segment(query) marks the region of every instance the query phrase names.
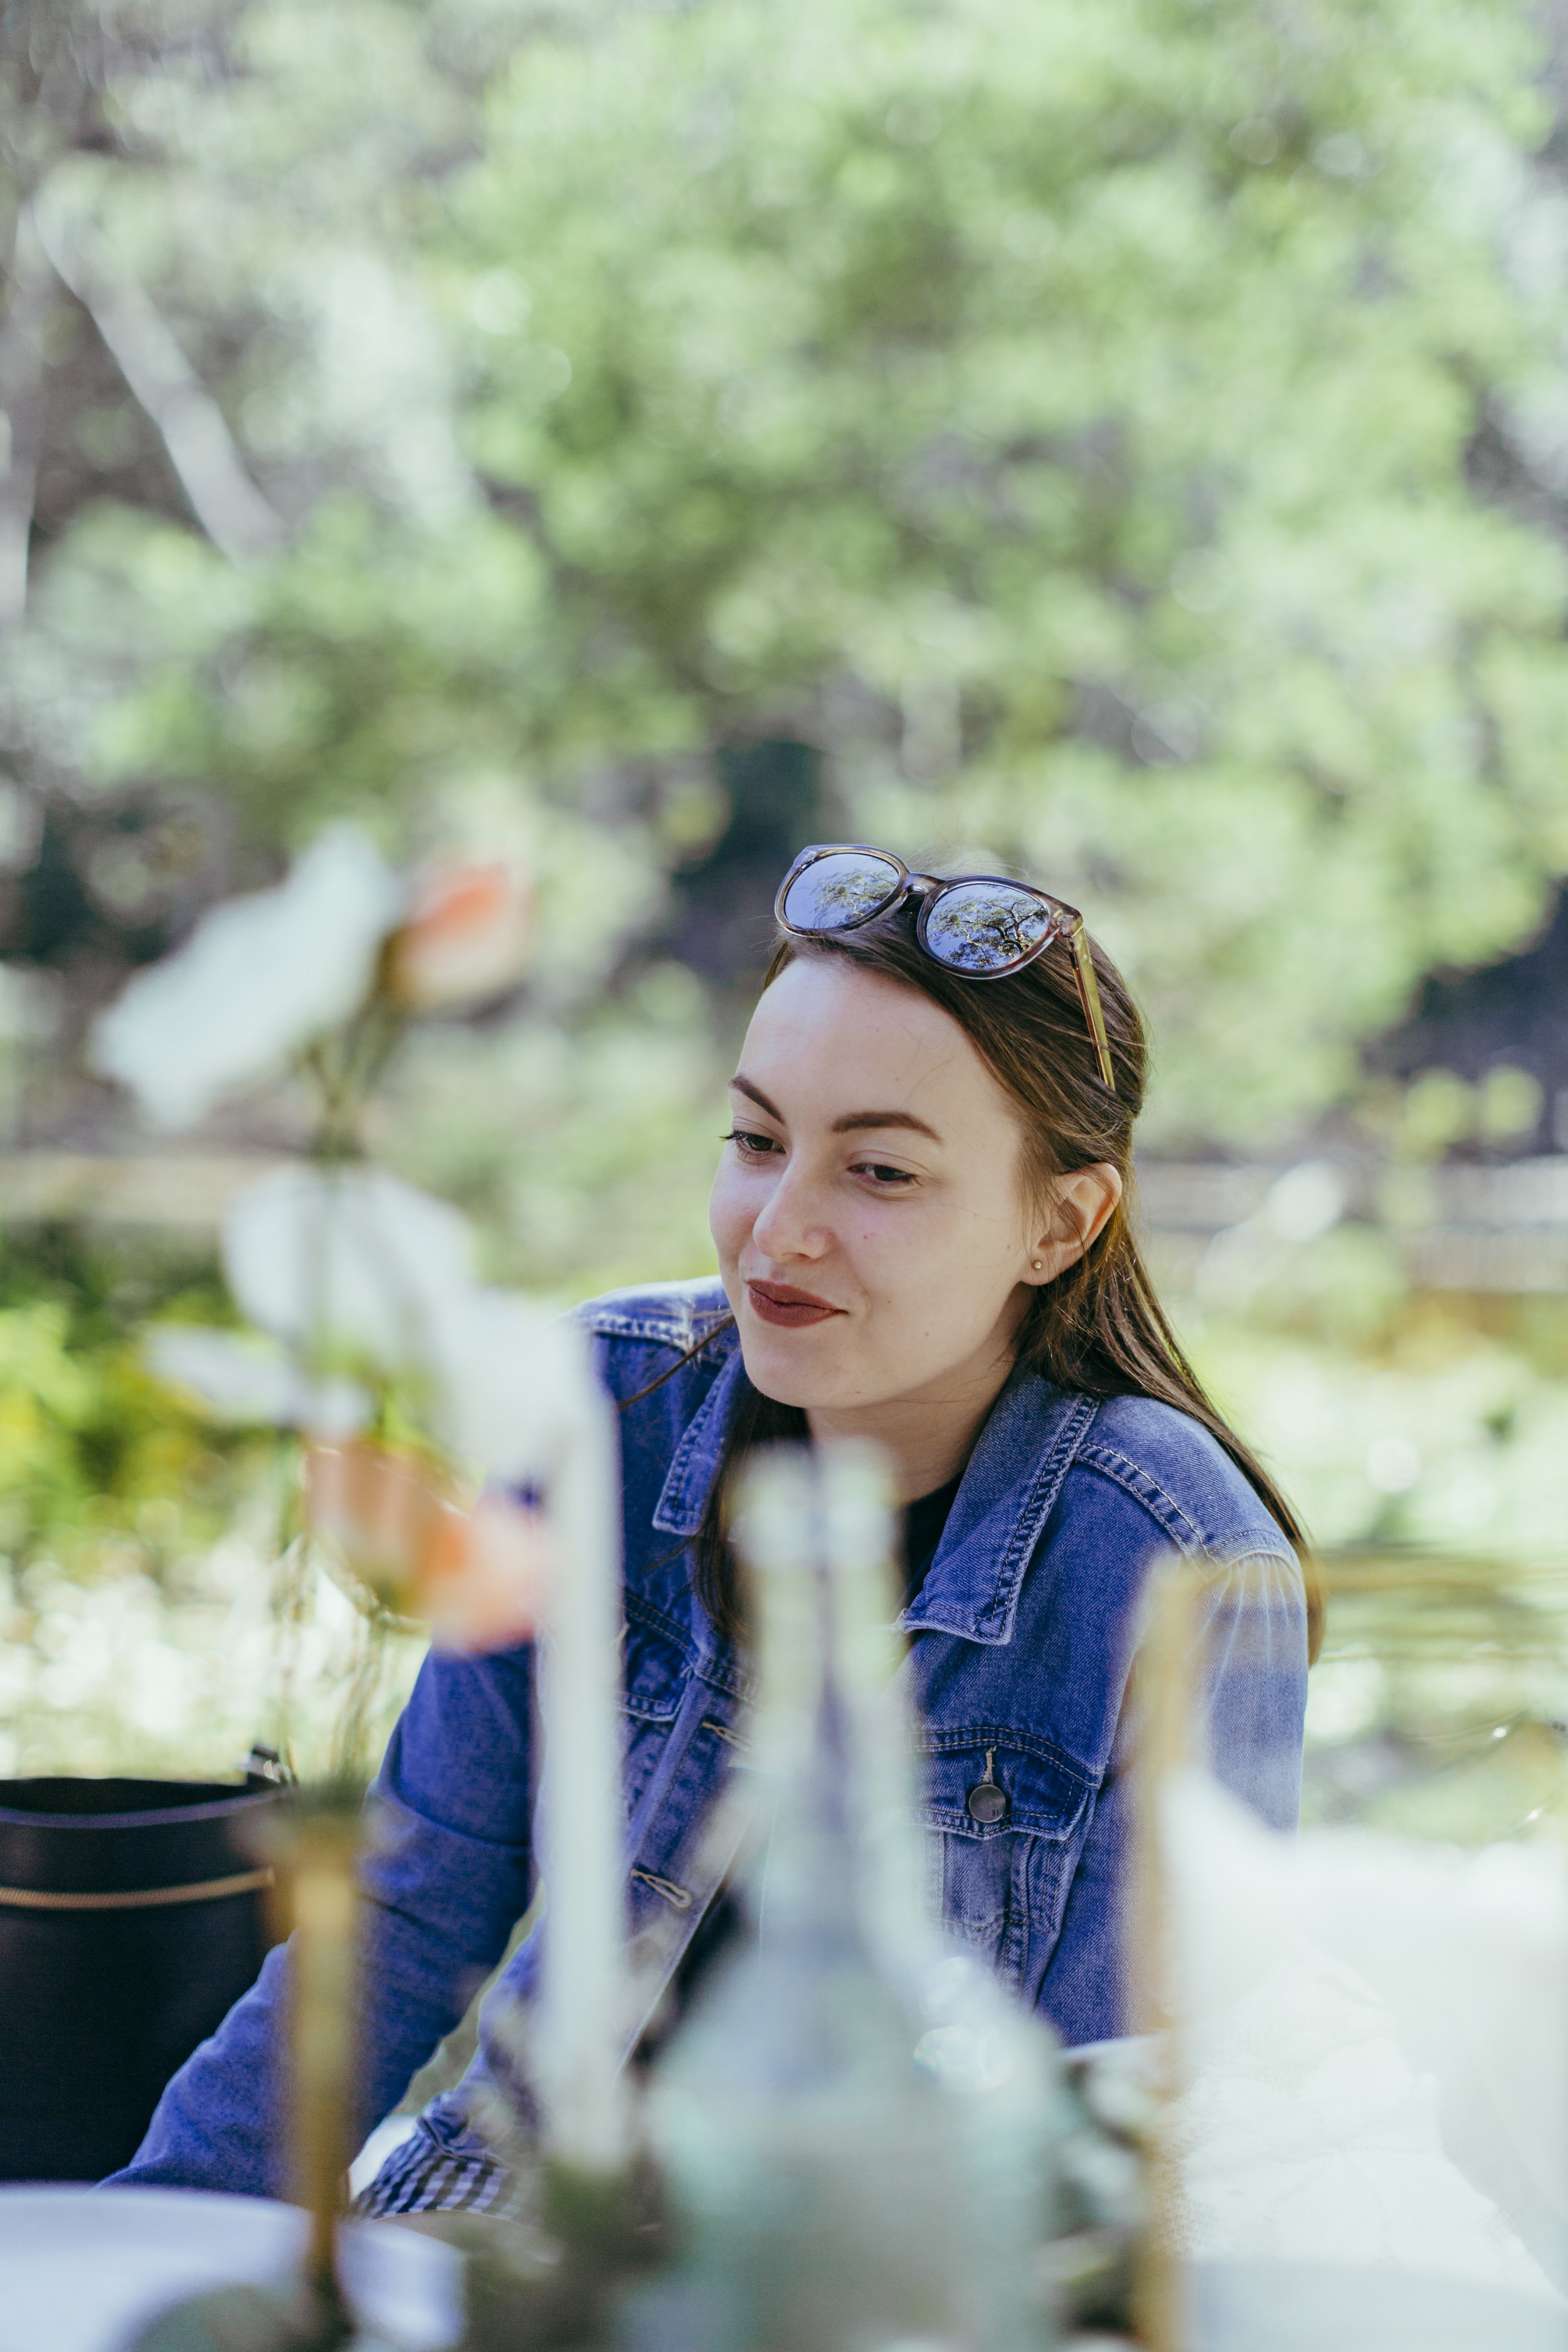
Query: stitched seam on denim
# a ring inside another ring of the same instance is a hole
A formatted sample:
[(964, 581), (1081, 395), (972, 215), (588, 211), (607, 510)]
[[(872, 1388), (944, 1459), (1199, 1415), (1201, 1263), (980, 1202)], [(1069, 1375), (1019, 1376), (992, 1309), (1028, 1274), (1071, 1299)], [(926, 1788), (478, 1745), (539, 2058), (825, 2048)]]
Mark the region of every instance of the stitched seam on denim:
[(625, 1613), (628, 1619), (635, 1618), (668, 1637), (680, 1653), (689, 1675), (698, 1668), (699, 1654), (692, 1643), (689, 1633), (635, 1590), (627, 1587), (624, 1595)]
[(673, 1457), (653, 1516), (653, 1526), (662, 1531), (690, 1536), (696, 1529), (684, 1522), (689, 1511), (688, 1487), (694, 1460), (700, 1450), (707, 1445), (719, 1408), (715, 1402), (723, 1371), (709, 1389), (686, 1428)]
[(1243, 1531), (1228, 1537), (1205, 1538), (1164, 1489), (1142, 1468), (1112, 1447), (1098, 1445), (1083, 1448), (1079, 1457), (1085, 1467), (1099, 1471), (1131, 1495), (1169, 1534), (1177, 1535), (1150, 1498), (1121, 1474), (1124, 1470), (1143, 1482), (1191, 1532), (1193, 1540), (1191, 1547), (1219, 1564), (1231, 1565), (1252, 1557), (1278, 1561), (1283, 1565), (1300, 1568), (1294, 1553), (1281, 1538), (1277, 1545), (1259, 1540), (1256, 1531)]
[(667, 1726), (675, 1720), (679, 1712), (680, 1696), (677, 1696), (667, 1705), (661, 1702), (657, 1706), (651, 1701), (637, 1698), (628, 1693), (623, 1697), (623, 1708), (626, 1715), (635, 1722), (657, 1727)]
[[(1031, 1957), (1036, 1937), (1034, 1931), (1037, 1926), (1045, 1945), (1044, 1962), (1047, 1962), (1060, 1936), (1068, 1893), (1073, 1873), (1074, 1845), (1068, 1841), (1056, 1842), (1038, 1842), (1037, 1860), (1041, 1880), (1042, 1912), (1038, 1921), (1031, 1919)], [(1081, 1843), (1076, 1850), (1081, 1853)]]
[(950, 1754), (991, 1744), (1012, 1748), (1058, 1767), (1087, 1788), (1097, 1789), (1102, 1778), (1041, 1736), (1006, 1727), (988, 1725), (938, 1728), (924, 1727), (917, 1730), (913, 1744), (917, 1753), (926, 1755)]
[(1055, 1846), (1065, 1847), (1076, 1837), (1097, 1791), (1085, 1789), (1072, 1812), (1053, 1820), (1026, 1805), (1020, 1819), (1016, 1806), (1006, 1823), (988, 1826), (974, 1823), (965, 1811), (926, 1802), (916, 1807), (916, 1817), (921, 1825), (963, 1840), (970, 1846), (995, 1843), (1005, 1838), (1019, 1836), (1042, 1838)]
[(580, 1311), (580, 1319), (584, 1328), (597, 1336), (639, 1339), (652, 1344), (679, 1345), (690, 1332), (690, 1323), (685, 1319), (629, 1316), (615, 1312), (584, 1308)]
[(1055, 1445), (1039, 1468), (1030, 1497), (1013, 1531), (999, 1565), (996, 1587), (993, 1598), (976, 1620), (977, 1623), (1009, 1616), (1016, 1600), (1017, 1590), (1072, 1463), (1080, 1454), (1084, 1436), (1100, 1409), (1098, 1401), (1085, 1398), (1072, 1408)]
[(653, 1522), (668, 1532), (687, 1534), (694, 1531), (679, 1523), (687, 1517), (689, 1507), (688, 1488), (695, 1458), (707, 1442), (712, 1415), (709, 1408), (713, 1392), (711, 1389), (684, 1431), (672, 1460)]
[(595, 1337), (676, 1349), (707, 1347), (716, 1336), (724, 1336), (725, 1315), (702, 1315), (687, 1323), (615, 1316), (584, 1318), (584, 1327)]
[[(1152, 1518), (1187, 1550), (1206, 1551), (1207, 1546), (1201, 1531), (1172, 1496), (1138, 1465), (1114, 1448), (1104, 1445), (1082, 1448), (1079, 1458), (1085, 1467), (1097, 1470), (1121, 1487), (1143, 1507)], [(1184, 1540), (1179, 1529), (1185, 1529), (1191, 1543)]]
[(699, 1655), (693, 1671), (697, 1679), (732, 1696), (748, 1702), (756, 1695), (757, 1675), (746, 1672), (739, 1665), (710, 1653)]
[(1068, 1820), (1047, 1823), (1037, 1816), (987, 1830), (973, 1823), (963, 1812), (951, 1813), (937, 1808), (924, 1808), (918, 1815), (920, 1825), (962, 1841), (967, 1849), (1019, 1837), (1040, 1839), (1054, 1849), (1068, 1850), (1077, 1837), (1082, 1817), (1082, 1806)]
[(982, 1628), (990, 1629), (999, 1619), (1005, 1626), (1015, 1613), (1018, 1590), (1068, 1473), (1078, 1457), (1083, 1436), (1100, 1409), (1099, 1401), (1082, 1397), (1073, 1405), (1055, 1442), (1037, 1471), (1029, 1499), (1019, 1515), (999, 1561), (995, 1586), (991, 1599), (966, 1624), (957, 1626), (945, 1618), (915, 1615), (919, 1601), (899, 1622), (910, 1632), (928, 1630), (952, 1633), (970, 1638)]
[(1229, 1569), (1242, 1565), (1253, 1558), (1300, 1572), (1300, 1565), (1295, 1552), (1282, 1543), (1273, 1546), (1259, 1541), (1255, 1531), (1209, 1541), (1205, 1547), (1205, 1554), (1215, 1565)]
[[(1032, 1493), (1004, 1555), (1004, 1576), (1013, 1572), (1013, 1583), (1018, 1583), (1034, 1555), (1041, 1528), (1051, 1516), (1068, 1474), (1084, 1447), (1084, 1438), (1100, 1412), (1099, 1397), (1079, 1397), (1046, 1461), (1041, 1463)], [(996, 1600), (1002, 1600), (1002, 1580), (996, 1580)]]
[(1035, 1841), (1035, 1832), (1017, 1833), (1008, 1872), (1007, 1921), (1003, 1942), (1003, 1956), (1006, 1980), (1021, 1989), (1027, 1951), (1029, 1931), (1027, 1860)]
[(634, 1338), (663, 1344), (692, 1344), (706, 1325), (708, 1337), (730, 1319), (731, 1311), (727, 1305), (699, 1307), (689, 1306), (678, 1311), (633, 1313), (589, 1301), (572, 1311), (574, 1318), (584, 1328), (601, 1336)]
[[(1198, 1552), (1219, 1564), (1232, 1566), (1253, 1556), (1300, 1570), (1300, 1561), (1282, 1537), (1277, 1544), (1260, 1541), (1255, 1529), (1223, 1538), (1205, 1538), (1170, 1495), (1139, 1465), (1112, 1447), (1098, 1445), (1083, 1447), (1078, 1458), (1083, 1466), (1106, 1477), (1141, 1505), (1162, 1529), (1180, 1543), (1183, 1537), (1158, 1508), (1151, 1495), (1168, 1506), (1170, 1511), (1191, 1534), (1191, 1544), (1183, 1543), (1184, 1550)], [(1151, 1492), (1143, 1493), (1131, 1480), (1141, 1481)]]
[(635, 1727), (641, 1735), (626, 1740), (622, 1777), (622, 1812), (624, 1822), (628, 1824), (635, 1816), (659, 1762), (668, 1736), (666, 1727), (644, 1723)]
[(976, 1941), (994, 1936), (999, 1943), (1006, 1920), (1005, 1908), (1002, 1908), (984, 1921), (961, 1920), (956, 1918), (944, 1919), (944, 1924), (964, 1937)]
[(637, 1854), (642, 1864), (661, 1860), (674, 1862), (674, 1854), (652, 1851), (661, 1827), (668, 1832), (675, 1792), (695, 1738), (704, 1706), (702, 1690), (689, 1678), (680, 1709), (663, 1735), (653, 1768), (647, 1777), (628, 1824), (628, 1852)]
[(958, 1933), (972, 1941), (987, 1940), (999, 1933), (1005, 1917), (1005, 1904), (981, 1922), (961, 1918), (950, 1906), (950, 1898), (955, 1898), (958, 1891), (952, 1884), (948, 1865), (950, 1857), (945, 1833), (938, 1832), (938, 1849), (942, 1863), (938, 1881), (938, 1907), (942, 1926)]

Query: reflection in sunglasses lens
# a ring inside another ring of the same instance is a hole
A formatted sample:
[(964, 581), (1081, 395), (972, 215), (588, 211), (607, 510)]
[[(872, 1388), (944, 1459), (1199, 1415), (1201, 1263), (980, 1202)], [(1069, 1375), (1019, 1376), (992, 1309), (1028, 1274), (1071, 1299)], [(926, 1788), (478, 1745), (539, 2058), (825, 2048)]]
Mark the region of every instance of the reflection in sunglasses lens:
[(925, 925), (925, 945), (931, 955), (951, 967), (973, 972), (999, 971), (1049, 941), (1057, 927), (1051, 909), (1031, 892), (1004, 884), (982, 882), (958, 885), (946, 891), (930, 907)]
[(832, 930), (862, 922), (892, 900), (900, 887), (898, 868), (889, 862), (858, 853), (839, 853), (815, 861), (791, 885), (782, 908), (784, 921), (801, 930)]

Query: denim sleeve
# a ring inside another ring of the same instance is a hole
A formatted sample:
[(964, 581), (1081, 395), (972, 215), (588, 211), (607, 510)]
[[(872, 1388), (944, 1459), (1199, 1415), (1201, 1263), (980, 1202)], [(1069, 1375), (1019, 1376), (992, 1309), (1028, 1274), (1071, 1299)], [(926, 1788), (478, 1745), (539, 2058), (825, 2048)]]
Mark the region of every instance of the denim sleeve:
[[(1206, 1672), (1198, 1737), (1215, 1777), (1277, 1831), (1292, 1831), (1298, 1821), (1307, 1682), (1307, 1633), (1303, 1587), (1297, 1565), (1274, 1554), (1259, 1553), (1216, 1565), (1205, 1594), (1203, 1633)], [(1133, 1844), (1132, 1764), (1137, 1747), (1136, 1700), (1130, 1696), (1122, 1709), (1112, 1756), (1068, 1885), (1061, 1925), (1039, 1985), (1038, 2004), (1068, 2047), (1110, 2038), (1130, 2031), (1122, 1937), (1127, 1873)]]
[[(431, 1652), (390, 1740), (376, 1784), (371, 1849), (365, 1861), (360, 2074), (362, 2134), (389, 2112), (499, 1958), (530, 1895), (531, 1652), (524, 1648), (471, 1660)], [(286, 1948), (270, 1953), (257, 1982), (167, 2085), (136, 2157), (104, 2185), (191, 2187), (261, 2196), (284, 2192), (286, 2158), (277, 2125), (289, 1963)]]
[(1201, 1641), (1207, 1679), (1199, 1730), (1209, 1769), (1222, 1784), (1277, 1831), (1294, 1831), (1300, 1811), (1308, 1667), (1304, 1584), (1297, 1563), (1270, 1553), (1251, 1553), (1215, 1568), (1205, 1591)]

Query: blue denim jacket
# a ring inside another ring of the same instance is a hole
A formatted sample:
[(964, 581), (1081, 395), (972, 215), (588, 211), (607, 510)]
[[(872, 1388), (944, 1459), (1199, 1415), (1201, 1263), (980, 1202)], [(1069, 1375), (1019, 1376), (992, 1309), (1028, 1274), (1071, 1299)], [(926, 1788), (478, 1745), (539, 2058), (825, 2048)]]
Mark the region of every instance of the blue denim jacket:
[[(1206, 1431), (1179, 1411), (1137, 1397), (1098, 1402), (1016, 1372), (985, 1422), (922, 1588), (902, 1620), (911, 1640), (906, 1666), (922, 1758), (932, 1883), (947, 1926), (1071, 2044), (1124, 2030), (1118, 1910), (1128, 1842), (1126, 1694), (1140, 1584), (1152, 1562), (1171, 1551), (1212, 1562), (1207, 1716), (1212, 1760), (1220, 1779), (1276, 1827), (1295, 1825), (1307, 1666), (1303, 1583), (1290, 1548), (1250, 1486)], [(752, 1683), (744, 1657), (715, 1631), (690, 1591), (690, 1554), (744, 1374), (721, 1290), (706, 1282), (616, 1293), (584, 1308), (611, 1391), (628, 1400), (701, 1340), (700, 1352), (624, 1413), (626, 1791), (628, 1917), (649, 2004), (679, 1960), (732, 1856), (711, 1833), (715, 1798), (743, 1742)], [(387, 2113), (498, 1958), (531, 1895), (531, 1655), (523, 1648), (473, 1660), (432, 1653), (390, 1741), (376, 1787), (389, 1829), (370, 1865), (363, 2056), (366, 2126)], [(138, 2157), (114, 2180), (267, 2193), (273, 2189), (274, 2052), (284, 1955), (273, 1952), (255, 1986), (168, 2086)], [(428, 2110), (421, 2139), (461, 2157), (471, 2147), (463, 2087)], [(965, 1807), (988, 1762), (1008, 1802), (1001, 1821), (982, 1824)], [(513, 1956), (505, 1980), (526, 1998), (538, 1973), (538, 1932)], [(477, 2076), (508, 2067), (498, 2036), (482, 2029)]]

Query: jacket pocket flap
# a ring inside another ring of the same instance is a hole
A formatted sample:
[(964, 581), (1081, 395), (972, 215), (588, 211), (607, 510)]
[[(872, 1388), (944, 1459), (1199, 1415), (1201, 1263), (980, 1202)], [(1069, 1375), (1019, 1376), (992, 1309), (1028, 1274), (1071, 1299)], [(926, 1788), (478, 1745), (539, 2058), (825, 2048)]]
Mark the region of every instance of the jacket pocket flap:
[(633, 1718), (662, 1722), (673, 1720), (679, 1709), (691, 1667), (681, 1645), (661, 1628), (645, 1622), (629, 1599), (624, 1654), (625, 1708)]
[[(978, 1839), (1018, 1830), (1061, 1842), (1073, 1836), (1094, 1793), (1090, 1779), (1034, 1741), (1026, 1746), (1018, 1734), (987, 1730), (925, 1735), (919, 1761), (924, 1793), (919, 1814), (928, 1827)], [(1001, 1793), (996, 1795), (970, 1800), (986, 1785)]]

